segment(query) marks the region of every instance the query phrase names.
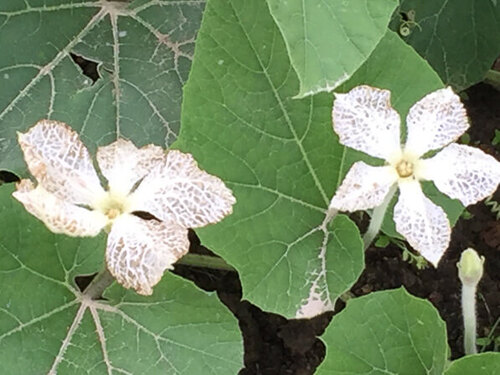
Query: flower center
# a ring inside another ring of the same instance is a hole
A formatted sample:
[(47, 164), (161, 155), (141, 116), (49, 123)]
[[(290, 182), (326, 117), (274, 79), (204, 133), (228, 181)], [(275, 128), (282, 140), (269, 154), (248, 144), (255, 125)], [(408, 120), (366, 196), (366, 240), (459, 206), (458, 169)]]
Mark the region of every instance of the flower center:
[(412, 162), (402, 159), (396, 166), (396, 170), (398, 174), (401, 178), (405, 178), (411, 176), (414, 172), (414, 165)]
[(123, 211), (122, 207), (113, 207), (109, 209), (108, 209), (106, 213), (104, 214), (110, 219), (114, 219), (118, 216), (123, 213)]
[(111, 220), (113, 220), (124, 212), (124, 206), (122, 202), (115, 200), (110, 197), (112, 199), (110, 199), (106, 202), (105, 203), (102, 208), (103, 213)]
[(127, 197), (111, 192), (107, 192), (97, 204), (96, 208), (109, 218), (112, 221), (123, 213), (128, 212), (128, 202)]

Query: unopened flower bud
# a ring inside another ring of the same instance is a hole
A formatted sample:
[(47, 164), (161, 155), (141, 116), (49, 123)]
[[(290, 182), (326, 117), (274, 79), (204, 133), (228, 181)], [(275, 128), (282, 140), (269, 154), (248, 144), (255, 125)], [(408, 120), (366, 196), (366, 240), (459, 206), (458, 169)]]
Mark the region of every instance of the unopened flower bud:
[(484, 257), (480, 257), (476, 251), (472, 248), (468, 248), (462, 252), (460, 260), (457, 264), (459, 277), (464, 285), (472, 286), (476, 286), (481, 278), (483, 274), (483, 269)]

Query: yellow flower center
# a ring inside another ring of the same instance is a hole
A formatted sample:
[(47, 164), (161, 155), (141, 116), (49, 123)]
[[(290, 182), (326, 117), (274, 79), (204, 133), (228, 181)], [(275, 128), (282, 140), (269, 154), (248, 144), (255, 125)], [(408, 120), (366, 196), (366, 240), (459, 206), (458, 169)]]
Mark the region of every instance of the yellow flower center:
[(110, 219), (114, 219), (122, 213), (123, 213), (123, 210), (119, 207), (115, 208), (111, 208), (104, 214)]
[(95, 206), (96, 209), (100, 211), (105, 215), (112, 221), (122, 214), (128, 212), (128, 202), (127, 197), (122, 195), (111, 192), (106, 192), (103, 196), (97, 203)]
[(407, 160), (403, 159), (396, 166), (396, 170), (399, 176), (402, 178), (410, 177), (414, 172), (414, 164), (411, 162)]

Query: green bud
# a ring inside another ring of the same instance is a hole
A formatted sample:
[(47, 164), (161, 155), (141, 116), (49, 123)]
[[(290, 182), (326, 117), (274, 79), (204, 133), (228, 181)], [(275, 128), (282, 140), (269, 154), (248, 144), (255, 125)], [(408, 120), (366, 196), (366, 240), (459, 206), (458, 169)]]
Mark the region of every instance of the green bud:
[(472, 248), (468, 248), (462, 252), (460, 260), (457, 264), (459, 277), (464, 285), (472, 286), (476, 286), (481, 278), (483, 274), (483, 269), (484, 257), (480, 257), (476, 251)]

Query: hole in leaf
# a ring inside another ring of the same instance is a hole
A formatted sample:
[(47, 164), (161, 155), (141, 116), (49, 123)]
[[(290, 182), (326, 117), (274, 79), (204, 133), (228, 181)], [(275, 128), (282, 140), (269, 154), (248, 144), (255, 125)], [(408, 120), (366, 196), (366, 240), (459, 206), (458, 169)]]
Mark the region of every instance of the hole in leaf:
[(70, 55), (73, 60), (81, 69), (83, 74), (91, 79), (94, 84), (99, 78), (100, 78), (98, 70), (98, 63), (90, 60), (85, 59), (84, 57), (71, 53), (70, 54)]
[(407, 13), (403, 11), (402, 11), (398, 14), (400, 14), (402, 20), (405, 21), (409, 21), (409, 18)]
[(20, 179), (18, 176), (11, 172), (2, 170), (1, 172), (0, 170), (0, 184), (5, 183), (17, 182), (21, 180)]
[(95, 277), (98, 274), (96, 273), (90, 275), (86, 275), (76, 276), (74, 279), (75, 283), (80, 291), (81, 292), (83, 292)]

